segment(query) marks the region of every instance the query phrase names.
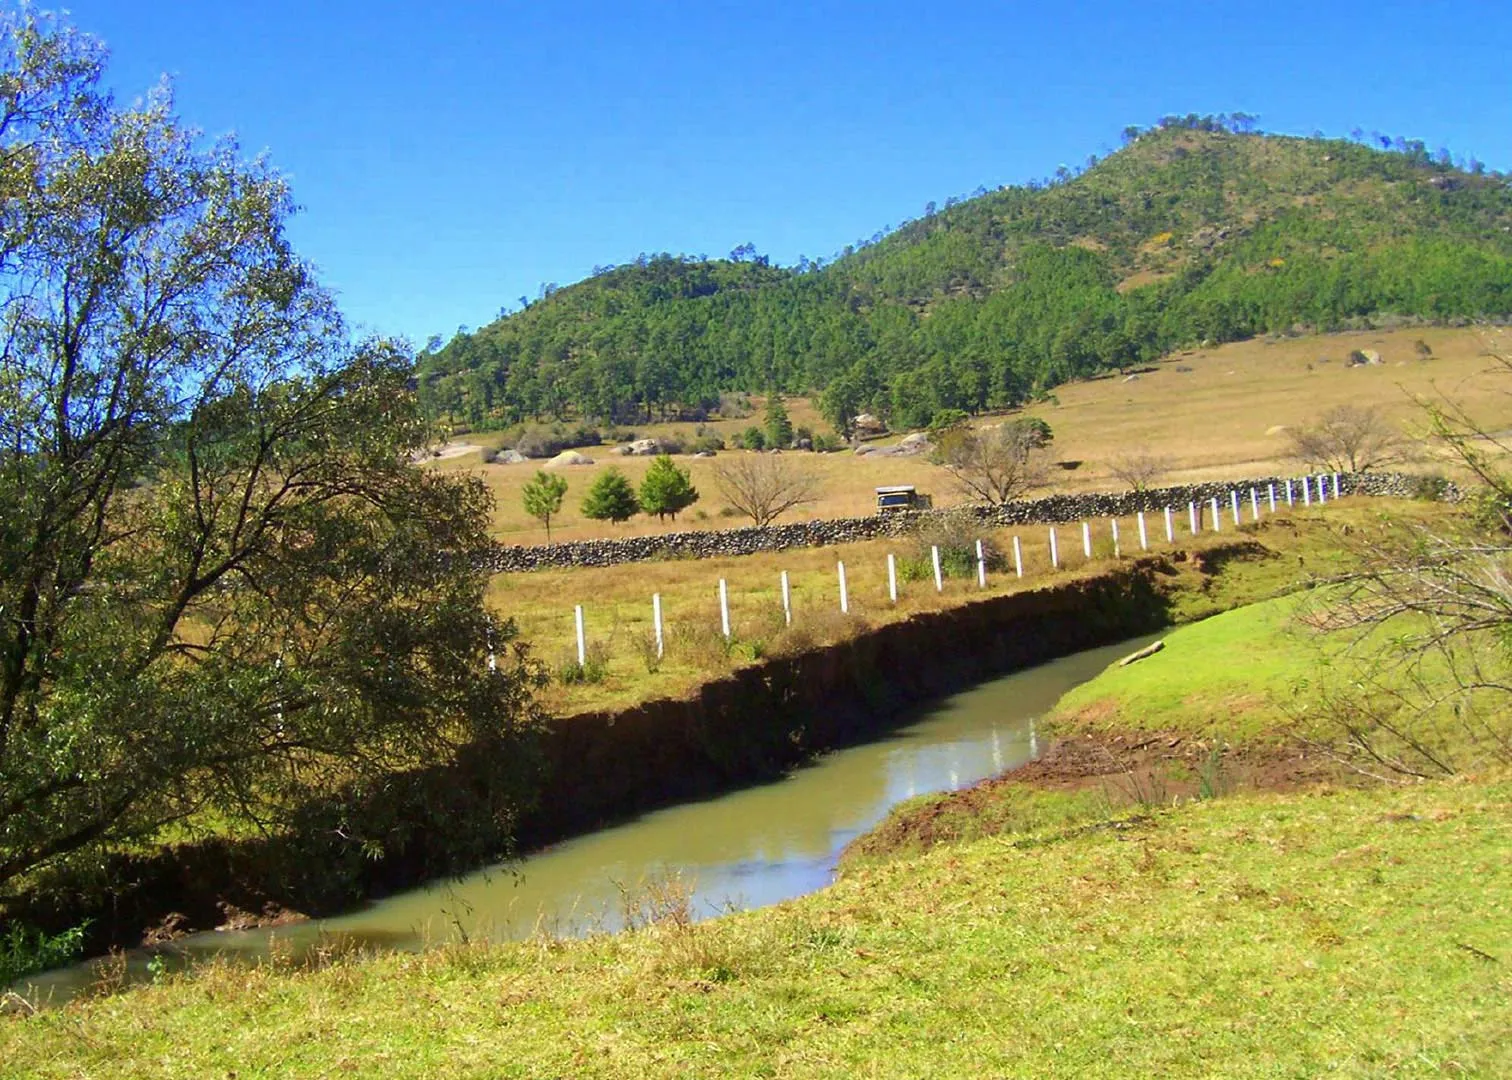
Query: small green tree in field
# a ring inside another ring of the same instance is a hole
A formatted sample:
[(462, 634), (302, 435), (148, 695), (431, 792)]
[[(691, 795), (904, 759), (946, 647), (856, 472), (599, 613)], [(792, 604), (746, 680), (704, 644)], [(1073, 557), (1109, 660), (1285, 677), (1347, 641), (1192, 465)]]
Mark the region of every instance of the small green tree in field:
[(639, 490), (639, 506), (646, 514), (656, 514), (661, 521), (670, 514), (675, 521), (677, 513), (697, 501), (700, 495), (692, 485), (688, 471), (677, 466), (668, 455), (658, 455), (645, 475)]
[(538, 470), (534, 478), (526, 484), (522, 492), (524, 510), (533, 517), (543, 522), (546, 529), (548, 544), (550, 540), (550, 522), (552, 517), (560, 512), (568, 486), (566, 478)]
[(792, 445), (794, 434), (792, 425), (780, 394), (773, 392), (768, 399), (765, 414), (764, 433), (767, 446), (778, 449), (786, 449)]
[(626, 478), (619, 469), (612, 467), (600, 474), (590, 487), (581, 505), (582, 512), (588, 518), (619, 523), (627, 520), (639, 511), (640, 505), (635, 492)]

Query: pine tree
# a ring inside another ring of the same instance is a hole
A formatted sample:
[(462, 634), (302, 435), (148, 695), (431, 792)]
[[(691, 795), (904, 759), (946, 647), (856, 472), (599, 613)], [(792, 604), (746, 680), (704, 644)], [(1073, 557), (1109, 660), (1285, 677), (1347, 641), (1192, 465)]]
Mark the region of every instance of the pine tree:
[(774, 392), (769, 395), (765, 416), (765, 437), (767, 446), (776, 449), (786, 449), (791, 446), (793, 439), (793, 428), (784, 405), (780, 394)]
[(639, 492), (640, 507), (647, 514), (656, 514), (661, 521), (670, 514), (675, 521), (677, 513), (698, 500), (699, 494), (692, 485), (688, 471), (677, 466), (668, 455), (663, 454), (656, 457), (643, 479)]
[(627, 520), (639, 511), (640, 507), (635, 491), (619, 469), (611, 467), (598, 476), (589, 489), (581, 505), (582, 513), (588, 518), (619, 523)]
[(569, 485), (564, 477), (553, 475), (539, 469), (534, 478), (525, 485), (522, 492), (524, 508), (528, 514), (543, 522), (546, 528), (548, 544), (550, 541), (550, 520), (561, 508)]

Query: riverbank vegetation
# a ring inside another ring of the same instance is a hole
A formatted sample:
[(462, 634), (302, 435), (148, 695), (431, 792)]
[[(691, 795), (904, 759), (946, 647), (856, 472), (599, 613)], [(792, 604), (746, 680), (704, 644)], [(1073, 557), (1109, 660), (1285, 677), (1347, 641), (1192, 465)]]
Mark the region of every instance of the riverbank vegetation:
[(75, 1008), (0, 1023), (0, 1055), (15, 1076), (398, 1075), (443, 1067), (454, 1076), (994, 1075), (1062, 1070), (1084, 1076), (1374, 1074), (1400, 1071), (1503, 1075), (1512, 1065), (1505, 1033), (1512, 1019), (1505, 965), (1512, 951), (1507, 850), (1512, 785), (1501, 779), (1207, 801), (1125, 815), (1122, 828), (1036, 828), (856, 871), (828, 890), (772, 909), (696, 924), (661, 889), (658, 920), (635, 932), (576, 941), (541, 940), (517, 945), (453, 944), (417, 955), (329, 956), (313, 970), (223, 964)]

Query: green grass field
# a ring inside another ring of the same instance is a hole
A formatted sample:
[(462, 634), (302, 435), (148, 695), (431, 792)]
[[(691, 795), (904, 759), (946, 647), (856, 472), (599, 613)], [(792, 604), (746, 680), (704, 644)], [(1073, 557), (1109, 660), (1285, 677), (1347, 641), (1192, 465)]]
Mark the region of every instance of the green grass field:
[(1223, 800), (1160, 811), (1128, 830), (1038, 831), (939, 848), (922, 857), (862, 868), (826, 891), (777, 908), (691, 925), (665, 904), (662, 920), (635, 933), (579, 941), (445, 947), (425, 954), (337, 959), (318, 971), (226, 967), (0, 1026), (0, 1054), (7, 1076), (313, 1077), (318, 1076), (1087, 1076), (1506, 1075), (1512, 1068), (1512, 859), (1512, 781), (1498, 780)]

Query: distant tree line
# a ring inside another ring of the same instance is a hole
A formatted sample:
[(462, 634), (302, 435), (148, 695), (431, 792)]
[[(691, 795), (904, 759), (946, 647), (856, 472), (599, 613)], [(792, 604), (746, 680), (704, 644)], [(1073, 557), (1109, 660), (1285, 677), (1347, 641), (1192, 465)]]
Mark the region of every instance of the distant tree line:
[(1302, 329), (1328, 331), (1385, 313), (1431, 321), (1505, 316), (1512, 309), (1512, 192), (1501, 177), (1459, 169), (1413, 140), (1304, 139), (1252, 134), (1257, 118), (1240, 113), (1164, 118), (1152, 129), (1126, 129), (1127, 148), (1082, 172), (926, 207), (926, 215), (841, 253), (834, 261), (779, 268), (746, 243), (723, 259), (647, 254), (567, 288), (543, 290), (541, 299), (475, 333), (463, 332), (422, 352), (417, 372), (422, 403), (431, 416), (480, 428), (571, 417), (617, 423), (700, 418), (715, 408), (721, 390), (818, 394), (831, 423), (843, 434), (857, 412), (874, 411), (898, 427), (924, 426), (940, 410), (975, 412), (1021, 404), (1070, 379), (1140, 365), (1177, 347)]

